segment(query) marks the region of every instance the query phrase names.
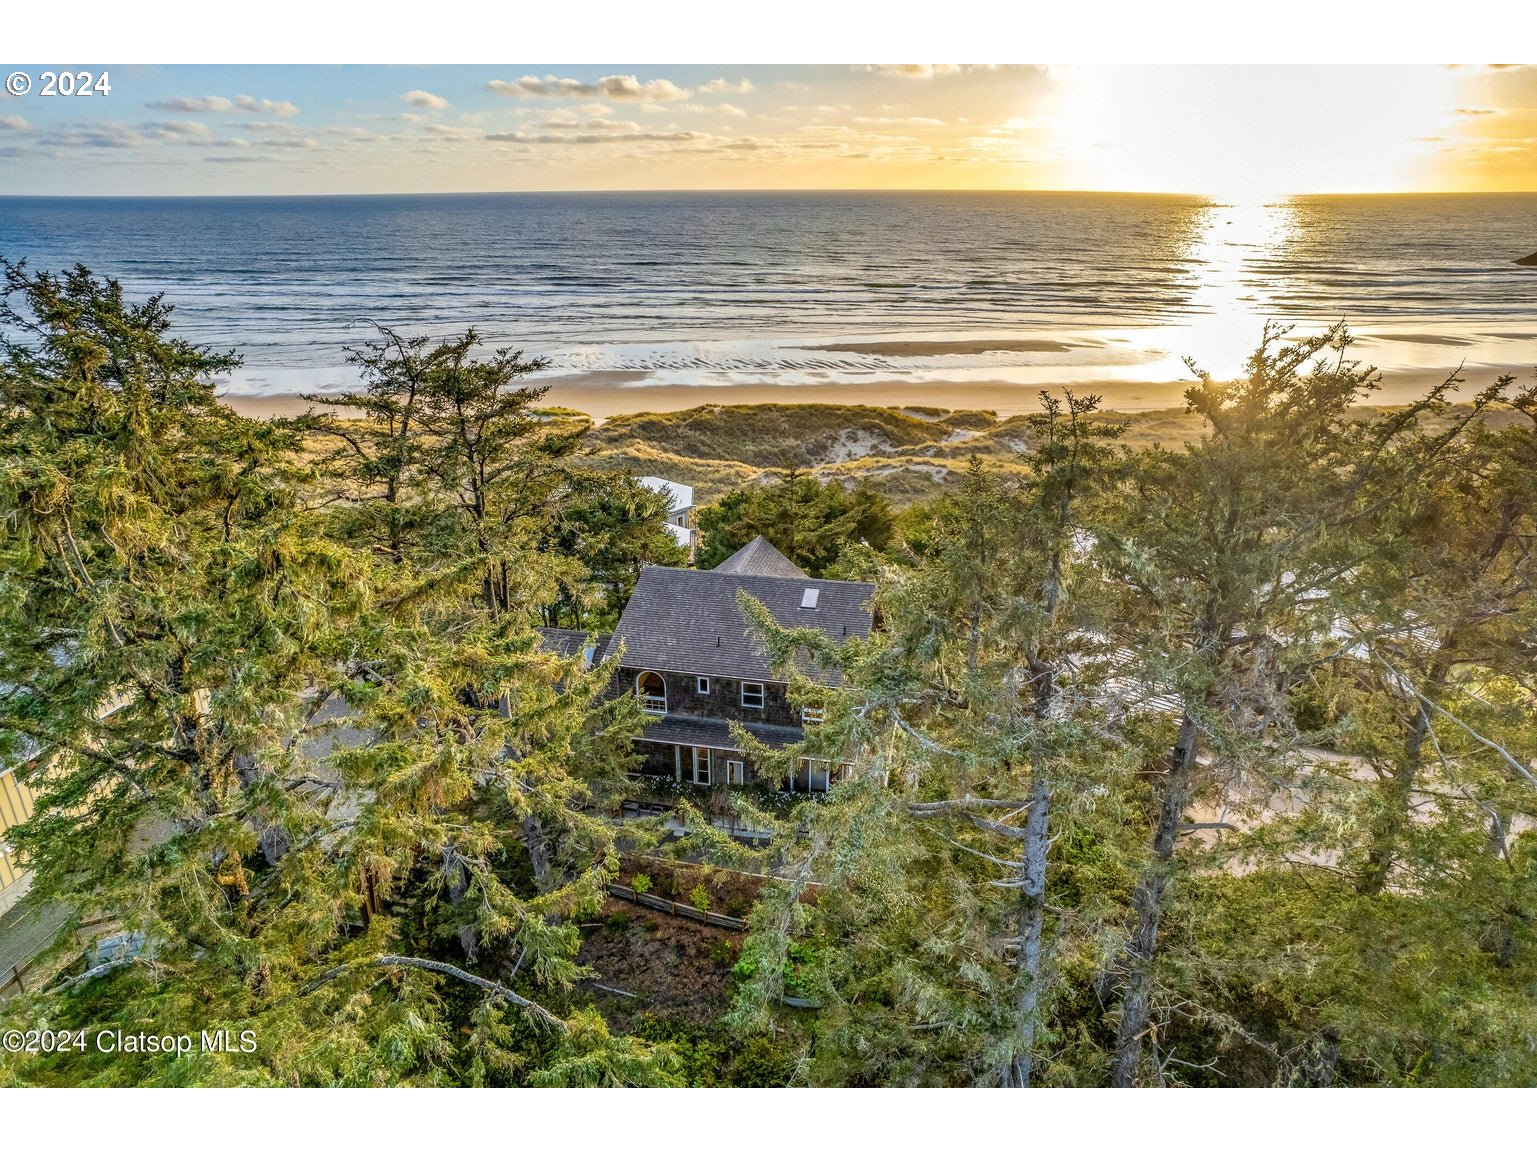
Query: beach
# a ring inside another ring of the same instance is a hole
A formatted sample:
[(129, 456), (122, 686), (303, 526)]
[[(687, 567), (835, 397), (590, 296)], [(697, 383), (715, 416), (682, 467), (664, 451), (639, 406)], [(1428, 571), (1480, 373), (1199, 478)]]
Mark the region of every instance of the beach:
[[(937, 407), (952, 410), (985, 410), (1004, 418), (1040, 411), (1039, 391), (1100, 395), (1105, 411), (1140, 413), (1182, 408), (1189, 380), (1170, 382), (1087, 381), (1031, 387), (1008, 382), (883, 380), (860, 384), (736, 384), (716, 386), (641, 384), (630, 378), (638, 374), (594, 373), (530, 378), (529, 383), (550, 385), (544, 404), (580, 411), (600, 421), (622, 414), (677, 412), (706, 405), (825, 404), (902, 408)], [(1369, 400), (1375, 405), (1398, 406), (1409, 404), (1446, 378), (1450, 369), (1388, 372)], [(225, 390), (220, 396), (242, 415), (258, 418), (297, 416), (311, 405), (295, 392), (254, 395)], [(1503, 370), (1528, 376), (1532, 369), (1514, 366), (1463, 371), (1466, 382), (1454, 395), (1466, 400)]]
[(1003, 417), (1036, 409), (1041, 389), (1098, 393), (1108, 409), (1133, 413), (1179, 407), (1192, 376), (1187, 357), (1220, 378), (1238, 374), (1269, 322), (1308, 336), (1344, 319), (1356, 339), (1348, 355), (1383, 371), (1377, 404), (1404, 404), (1463, 365), (1467, 395), (1505, 371), (1527, 378), (1537, 361), (1531, 304), (1537, 271), (1514, 263), (1533, 249), (1537, 196), (1295, 197), (1244, 205), (1197, 197), (1037, 193), (678, 193), (87, 200), (0, 198), (0, 253), (46, 269), (82, 262), (139, 295), (163, 293), (185, 338), (242, 358), (220, 391), (243, 411), (265, 416), (303, 411), (302, 394), (347, 392), (361, 383), (348, 351), (378, 336), (379, 324), (408, 336), (447, 337), (473, 325), (488, 349), (510, 347), (539, 362), (549, 402), (605, 419), (624, 412), (670, 412), (706, 404), (821, 403), (993, 410)]

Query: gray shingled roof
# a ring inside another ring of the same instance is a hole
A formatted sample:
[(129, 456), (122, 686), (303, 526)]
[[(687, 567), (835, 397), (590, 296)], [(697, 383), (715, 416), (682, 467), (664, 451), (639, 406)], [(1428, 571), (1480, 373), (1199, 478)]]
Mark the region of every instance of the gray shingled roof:
[[(671, 713), (647, 725), (638, 739), (655, 743), (715, 748), (727, 751), (739, 751), (736, 741), (732, 739), (727, 721)], [(753, 737), (770, 748), (783, 748), (799, 742), (804, 734), (801, 728), (773, 725), (746, 723), (741, 726)]]
[(595, 646), (594, 660), (598, 659), (606, 648), (612, 634), (602, 633), (595, 635), (585, 631), (573, 629), (541, 627), (537, 629), (544, 641), (544, 646), (563, 657), (579, 655), (591, 636)]
[(715, 568), (714, 571), (733, 574), (805, 579), (807, 574), (785, 556), (770, 542), (760, 534)]
[[(778, 622), (787, 627), (816, 627), (835, 640), (868, 636), (872, 622), (873, 584), (801, 577), (796, 579), (648, 566), (643, 569), (608, 649), (622, 641), (625, 647), (624, 667), (770, 682), (781, 678), (773, 675), (761, 644), (747, 636), (747, 624), (736, 599), (740, 589), (762, 602)], [(810, 587), (819, 591), (816, 609), (802, 609), (803, 593)]]

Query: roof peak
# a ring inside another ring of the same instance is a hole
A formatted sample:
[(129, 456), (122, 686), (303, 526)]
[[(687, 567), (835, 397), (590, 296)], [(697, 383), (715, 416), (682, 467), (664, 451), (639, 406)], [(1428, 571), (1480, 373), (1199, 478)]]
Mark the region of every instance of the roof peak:
[(810, 579), (807, 574), (779, 551), (767, 538), (759, 534), (714, 569), (718, 572), (742, 575), (766, 576), (793, 579)]

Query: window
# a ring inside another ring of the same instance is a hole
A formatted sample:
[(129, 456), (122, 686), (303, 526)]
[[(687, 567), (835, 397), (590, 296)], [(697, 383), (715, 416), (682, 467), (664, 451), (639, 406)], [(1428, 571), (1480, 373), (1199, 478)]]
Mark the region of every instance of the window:
[(696, 694), (702, 696), (709, 696), (711, 688), (709, 677), (700, 676), (696, 678)]
[(765, 705), (764, 684), (754, 682), (742, 682), (740, 690), (741, 706), (745, 708), (763, 709)]
[(793, 792), (824, 793), (828, 791), (832, 776), (832, 761), (802, 757), (799, 761), (796, 769), (789, 777), (787, 790)]
[(825, 715), (825, 710), (821, 707), (803, 706), (801, 710), (801, 717), (803, 724), (820, 724), (824, 721)]
[(692, 755), (692, 782), (697, 785), (706, 786), (711, 785), (711, 749), (695, 747), (691, 749)]
[(818, 607), (820, 588), (811, 587), (803, 590), (802, 600), (800, 606), (804, 610), (816, 610)]
[(667, 713), (666, 688), (665, 681), (661, 675), (655, 672), (647, 671), (639, 674), (636, 681), (636, 689), (643, 711), (654, 714), (663, 714)]
[(725, 763), (728, 784), (741, 785), (745, 783), (745, 762), (740, 759), (727, 759)]

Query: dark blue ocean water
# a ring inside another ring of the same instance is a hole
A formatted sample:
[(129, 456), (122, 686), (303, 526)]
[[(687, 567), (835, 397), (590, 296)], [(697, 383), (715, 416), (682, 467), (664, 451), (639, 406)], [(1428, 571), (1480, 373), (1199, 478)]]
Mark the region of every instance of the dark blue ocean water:
[[(54, 269), (79, 260), (139, 293), (166, 292), (184, 335), (246, 356), (234, 389), (255, 392), (344, 386), (350, 379), (342, 351), (362, 319), (436, 333), (475, 323), (492, 339), (547, 354), (567, 373), (608, 370), (668, 383), (836, 382), (867, 378), (1040, 380), (1153, 373), (1186, 352), (1223, 358), (1267, 318), (1321, 324), (1346, 316), (1409, 367), (1446, 360), (1449, 348), (1490, 363), (1524, 363), (1537, 325), (1537, 272), (1510, 263), (1537, 248), (1537, 196), (1306, 198), (1265, 205), (1225, 205), (1192, 198), (1030, 193), (630, 193), (214, 199), (0, 199), (0, 255)], [(867, 348), (826, 351), (817, 345), (861, 343)], [(1038, 337), (1061, 346), (1019, 346)]]

